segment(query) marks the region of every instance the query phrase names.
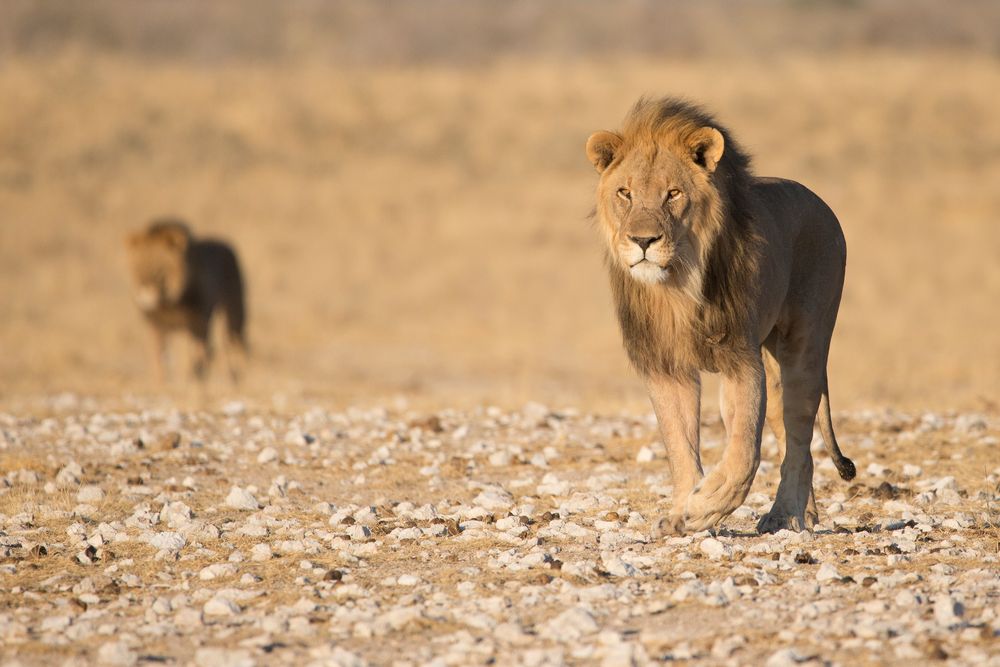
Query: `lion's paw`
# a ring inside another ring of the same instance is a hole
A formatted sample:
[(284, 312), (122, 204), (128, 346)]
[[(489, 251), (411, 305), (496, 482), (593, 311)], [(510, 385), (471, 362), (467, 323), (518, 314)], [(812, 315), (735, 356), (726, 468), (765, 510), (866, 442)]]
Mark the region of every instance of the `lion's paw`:
[(774, 507), (758, 521), (757, 530), (759, 534), (774, 533), (784, 529), (799, 532), (807, 528), (806, 522), (803, 517), (789, 514)]
[(703, 479), (688, 498), (685, 506), (684, 527), (689, 532), (695, 532), (712, 528), (737, 508), (745, 496), (741, 489), (720, 475), (712, 474)]
[(654, 528), (652, 537), (655, 539), (661, 539), (665, 537), (683, 535), (685, 531), (685, 522), (683, 516), (670, 515), (660, 519)]

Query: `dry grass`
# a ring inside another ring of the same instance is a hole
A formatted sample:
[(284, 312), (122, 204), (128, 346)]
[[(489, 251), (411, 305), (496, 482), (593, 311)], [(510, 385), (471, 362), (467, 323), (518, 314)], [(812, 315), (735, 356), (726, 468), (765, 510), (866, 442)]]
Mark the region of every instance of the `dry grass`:
[[(591, 130), (614, 126), (640, 93), (685, 95), (712, 108), (756, 156), (757, 171), (800, 179), (821, 194), (841, 217), (850, 247), (848, 280), (830, 365), (835, 409), (871, 405), (996, 409), (1000, 369), (998, 240), (1000, 116), (1000, 67), (977, 38), (952, 51), (878, 47), (849, 37), (883, 24), (897, 5), (885, 2), (853, 15), (785, 12), (789, 27), (804, 21), (844, 45), (817, 50), (772, 44), (756, 59), (744, 54), (769, 32), (754, 22), (741, 43), (735, 23), (712, 23), (730, 35), (725, 48), (689, 59), (601, 47), (572, 58), (513, 47), (497, 58), (413, 58), (404, 65), (369, 57), (363, 67), (349, 66), (316, 46), (274, 56), (195, 60), (182, 41), (151, 58), (124, 36), (105, 49), (99, 35), (131, 35), (118, 18), (103, 33), (84, 20), (64, 24), (21, 3), (10, 19), (90, 34), (73, 48), (38, 51), (9, 36), (0, 78), (0, 211), (0, 308), (0, 405), (30, 394), (68, 390), (104, 395), (160, 391), (148, 383), (145, 332), (129, 300), (121, 237), (156, 214), (181, 214), (202, 231), (233, 239), (249, 273), (252, 374), (238, 393), (221, 384), (207, 394), (302, 398), (340, 404), (402, 394), (421, 404), (518, 403), (529, 398), (607, 406), (642, 404), (642, 393), (619, 348), (600, 258), (599, 238), (587, 220), (595, 178), (581, 147)], [(952, 34), (977, 34), (965, 11), (931, 20), (922, 4), (923, 25), (950, 25)], [(200, 404), (206, 396), (178, 382), (165, 393), (176, 401)], [(276, 11), (268, 20), (298, 26), (296, 17)], [(198, 23), (190, 6), (169, 20)], [(572, 19), (589, 26), (596, 19), (586, 11)], [(107, 16), (114, 3), (94, 5)]]

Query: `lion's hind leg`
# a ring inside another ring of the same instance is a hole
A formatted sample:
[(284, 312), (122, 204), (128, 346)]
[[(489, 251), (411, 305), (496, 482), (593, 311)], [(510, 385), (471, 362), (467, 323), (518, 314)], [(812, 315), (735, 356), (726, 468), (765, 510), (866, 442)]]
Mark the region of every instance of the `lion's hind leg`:
[[(772, 350), (777, 338), (773, 333), (765, 343), (762, 353), (765, 369), (767, 398), (766, 421), (774, 436), (777, 444), (779, 465), (784, 461), (786, 449), (786, 431), (784, 421), (784, 394), (781, 375), (781, 367)], [(811, 484), (805, 515), (805, 526), (811, 528), (818, 523), (818, 511), (815, 500), (815, 494)]]
[(788, 529), (799, 531), (812, 526), (818, 519), (812, 485), (813, 463), (810, 448), (815, 421), (824, 384), (826, 350), (797, 350), (786, 341), (777, 341), (777, 345), (769, 349), (778, 361), (780, 377), (777, 381), (781, 397), (780, 423), (771, 422), (780, 443), (784, 439), (784, 454), (781, 464), (779, 485), (772, 509), (758, 522), (758, 531), (762, 533)]

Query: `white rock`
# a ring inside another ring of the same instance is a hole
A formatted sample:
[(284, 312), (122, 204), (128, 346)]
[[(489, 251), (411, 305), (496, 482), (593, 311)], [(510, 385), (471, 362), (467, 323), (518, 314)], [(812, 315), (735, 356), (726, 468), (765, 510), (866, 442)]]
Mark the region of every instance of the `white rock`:
[(765, 667), (790, 667), (807, 661), (808, 660), (792, 648), (783, 648), (773, 653), (766, 661)]
[(560, 614), (545, 624), (545, 635), (557, 641), (565, 642), (574, 641), (598, 631), (599, 627), (590, 611), (582, 607), (577, 606), (569, 609)]
[(81, 487), (76, 496), (77, 502), (82, 503), (97, 503), (104, 499), (105, 495), (104, 491), (99, 486), (93, 485), (86, 485)]
[(151, 607), (156, 614), (163, 615), (173, 612), (173, 606), (169, 598), (162, 597), (157, 597)]
[(184, 536), (176, 532), (167, 532), (149, 533), (145, 541), (155, 548), (168, 551), (176, 551), (184, 547), (186, 543)]
[(561, 480), (554, 474), (548, 473), (542, 478), (542, 483), (537, 485), (536, 490), (539, 495), (563, 496), (567, 494), (570, 488), (569, 482)]
[(236, 574), (237, 570), (236, 566), (231, 563), (216, 563), (203, 568), (199, 573), (199, 578), (205, 581), (232, 576)]
[(340, 646), (336, 646), (328, 653), (324, 653), (318, 656), (315, 662), (309, 663), (309, 667), (367, 667), (368, 663), (362, 658), (355, 654), (348, 651)]
[(514, 505), (514, 500), (511, 494), (502, 488), (497, 486), (490, 486), (483, 489), (473, 500), (473, 504), (486, 508), (488, 510), (507, 509)]
[(986, 430), (988, 426), (986, 421), (983, 416), (975, 414), (962, 414), (957, 417), (955, 421), (955, 430), (964, 433), (977, 432)]
[(625, 562), (615, 554), (608, 552), (601, 553), (603, 567), (610, 575), (621, 577), (631, 577), (637, 575), (637, 569), (632, 565)]
[(183, 608), (175, 614), (174, 619), (175, 625), (186, 628), (193, 628), (202, 625), (203, 621), (201, 611), (191, 608)]
[(940, 625), (946, 627), (951, 627), (961, 623), (961, 617), (964, 613), (964, 608), (962, 604), (947, 594), (936, 597), (933, 608), (935, 621)]
[(228, 402), (222, 406), (222, 412), (229, 417), (234, 417), (242, 415), (246, 412), (246, 406), (244, 402), (236, 400)]
[(956, 491), (958, 490), (957, 482), (953, 476), (946, 476), (935, 481), (931, 487), (934, 491), (939, 492), (947, 490)]
[(137, 654), (130, 649), (127, 644), (121, 641), (104, 643), (97, 652), (97, 663), (105, 665), (125, 666), (129, 667), (137, 662), (138, 658)]
[(424, 535), (421, 529), (417, 527), (412, 528), (397, 528), (390, 532), (389, 536), (398, 541), (414, 540), (418, 540)]
[(46, 616), (41, 622), (40, 627), (41, 631), (46, 633), (51, 632), (61, 631), (69, 627), (72, 622), (72, 617), (67, 615), (57, 615), (53, 616)]
[(712, 657), (721, 660), (728, 658), (739, 648), (746, 644), (747, 640), (743, 635), (733, 635), (720, 638), (713, 645), (711, 651)]
[(356, 524), (349, 527), (346, 532), (352, 541), (365, 541), (371, 537), (371, 531), (367, 526)]
[(255, 667), (257, 663), (248, 650), (242, 649), (233, 650), (220, 648), (208, 647), (197, 649), (194, 659), (194, 664), (200, 667)]
[(723, 558), (728, 558), (732, 553), (732, 548), (718, 540), (714, 538), (707, 538), (702, 541), (699, 546), (699, 550), (712, 560), (719, 560)]
[(816, 574), (816, 580), (819, 582), (825, 582), (835, 580), (839, 580), (841, 576), (835, 567), (829, 563), (823, 563), (818, 570)]
[(654, 461), (656, 457), (654, 451), (648, 447), (644, 446), (640, 448), (635, 460), (640, 463), (646, 463)]
[(419, 622), (424, 616), (422, 608), (418, 606), (409, 606), (405, 607), (398, 607), (384, 613), (377, 618), (375, 624), (377, 634), (388, 634), (388, 631), (399, 631), (409, 626)]
[(907, 477), (920, 477), (923, 473), (923, 469), (919, 466), (914, 465), (910, 464), (904, 464), (902, 470), (902, 474)]
[(241, 610), (237, 604), (225, 596), (217, 595), (205, 603), (203, 609), (203, 614), (211, 616), (229, 616), (239, 614)]
[(185, 503), (179, 501), (165, 504), (160, 513), (161, 520), (167, 522), (170, 527), (176, 528), (190, 523), (192, 516), (192, 511)]
[(513, 457), (511, 453), (507, 451), (498, 451), (491, 454), (488, 458), (489, 465), (500, 467), (506, 466), (511, 464)]
[(422, 582), (420, 578), (412, 574), (404, 574), (399, 576), (397, 580), (397, 584), (401, 586), (413, 586), (417, 585)]
[[(377, 516), (372, 507), (366, 506), (356, 511), (353, 516), (356, 523), (367, 526), (372, 526), (377, 525), (378, 521)], [(333, 517), (331, 517), (331, 525), (332, 521)]]
[(255, 511), (259, 508), (259, 504), (253, 494), (246, 490), (234, 485), (225, 500), (225, 504), (229, 507), (236, 509), (243, 510)]
[(251, 559), (258, 562), (270, 560), (273, 556), (273, 552), (271, 546), (266, 543), (261, 543), (254, 545), (251, 550)]
[(272, 447), (266, 447), (257, 455), (257, 462), (260, 464), (266, 464), (274, 461), (278, 459), (278, 453), (276, 449)]
[(889, 469), (885, 466), (878, 463), (873, 462), (867, 466), (866, 470), (867, 474), (876, 477), (884, 477), (886, 473)]

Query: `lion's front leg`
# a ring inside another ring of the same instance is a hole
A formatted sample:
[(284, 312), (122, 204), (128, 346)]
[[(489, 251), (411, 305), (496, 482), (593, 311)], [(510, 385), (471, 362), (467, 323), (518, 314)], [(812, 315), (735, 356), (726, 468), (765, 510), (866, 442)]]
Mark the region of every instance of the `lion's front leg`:
[(670, 515), (660, 522), (659, 529), (664, 532), (678, 534), (684, 531), (683, 514), (686, 500), (703, 475), (700, 460), (699, 444), (700, 408), (700, 378), (697, 372), (677, 377), (658, 376), (646, 379), (651, 402), (657, 417), (663, 441), (667, 450), (673, 485), (672, 508)]
[(687, 500), (684, 519), (685, 527), (689, 532), (711, 528), (741, 505), (749, 491), (759, 464), (762, 427), (766, 402), (763, 367), (758, 356), (751, 365), (723, 377), (724, 390), (731, 417), (728, 433), (728, 441), (721, 461), (696, 487)]

